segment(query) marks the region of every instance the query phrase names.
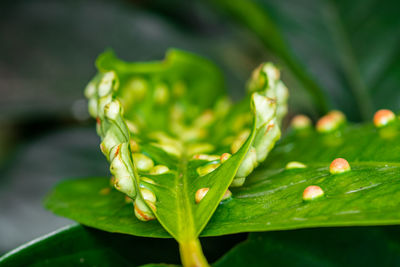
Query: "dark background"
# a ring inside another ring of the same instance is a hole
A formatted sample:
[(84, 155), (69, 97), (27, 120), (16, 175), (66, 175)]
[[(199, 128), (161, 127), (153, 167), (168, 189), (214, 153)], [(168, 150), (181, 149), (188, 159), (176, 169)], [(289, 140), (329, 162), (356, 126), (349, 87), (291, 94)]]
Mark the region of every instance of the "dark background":
[[(257, 17), (249, 12), (245, 19), (238, 18), (228, 8), (208, 1), (175, 1), (40, 0), (36, 1), (2, 1), (0, 7), (0, 255), (25, 242), (72, 222), (54, 215), (42, 208), (41, 201), (49, 190), (60, 180), (75, 177), (108, 175), (107, 164), (98, 149), (99, 142), (93, 123), (89, 118), (82, 89), (95, 73), (94, 61), (101, 52), (110, 47), (124, 60), (145, 61), (163, 59), (166, 49), (174, 47), (195, 52), (214, 61), (224, 72), (229, 93), (235, 100), (245, 94), (244, 85), (252, 70), (263, 61), (272, 60), (281, 66), (283, 78), (291, 93), (289, 117), (298, 112), (306, 113), (315, 119), (324, 113), (308, 92), (307, 85), (301, 81), (283, 52), (273, 45), (275, 38), (258, 23), (260, 31), (248, 26), (245, 21)], [(329, 107), (342, 109), (353, 122), (367, 120), (374, 110), (385, 107), (398, 111), (400, 107), (400, 26), (399, 5), (394, 1), (331, 1), (321, 7), (320, 1), (302, 0), (281, 1), (277, 0), (263, 1), (255, 0), (272, 19), (291, 55), (320, 87), (328, 100)]]

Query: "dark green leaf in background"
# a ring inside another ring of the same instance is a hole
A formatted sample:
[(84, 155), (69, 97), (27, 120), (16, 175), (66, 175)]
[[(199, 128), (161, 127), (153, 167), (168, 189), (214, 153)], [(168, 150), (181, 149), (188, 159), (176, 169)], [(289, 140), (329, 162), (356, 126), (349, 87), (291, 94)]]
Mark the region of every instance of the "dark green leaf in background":
[(305, 229), (293, 231), (254, 233), (250, 234), (249, 239), (237, 246), (219, 260), (213, 266), (217, 267), (230, 266), (347, 266), (398, 266), (400, 263), (400, 237), (399, 227), (394, 227), (329, 228), (323, 229)]
[[(230, 236), (202, 239), (205, 252), (209, 259), (214, 262), (213, 266), (221, 267), (228, 266), (264, 266), (268, 265), (281, 266), (397, 266), (400, 262), (400, 229), (396, 226), (378, 227), (308, 229), (260, 233), (252, 233), (243, 243), (245, 236)], [(105, 232), (79, 225), (71, 225), (33, 241), (8, 253), (0, 258), (0, 265), (5, 267), (12, 266), (70, 266), (74, 265), (87, 266), (136, 266), (146, 264), (143, 266), (169, 266), (178, 264), (177, 243), (171, 239), (150, 239)]]
[[(125, 266), (137, 266), (151, 262), (175, 264), (179, 264), (179, 256), (177, 243), (171, 239), (155, 239), (143, 238), (126, 235), (105, 232), (79, 225), (70, 225), (44, 236), (34, 240), (0, 257), (0, 266), (4, 267), (13, 266)], [(214, 261), (219, 258), (235, 244), (245, 239), (245, 235), (235, 235), (222, 238), (211, 238), (201, 239), (206, 246), (204, 250), (209, 259)]]
[(236, 1), (224, 0), (210, 1), (251, 31), (265, 44), (267, 49), (276, 54), (289, 68), (306, 89), (314, 96), (315, 104), (324, 108), (322, 90), (335, 107), (345, 111), (352, 120), (368, 119), (376, 109), (385, 107), (397, 110), (400, 108), (399, 74), (400, 68), (399, 62), (400, 32), (400, 19), (398, 15), (399, 5), (397, 1), (393, 0), (384, 1), (374, 0), (365, 1), (327, 0), (293, 0), (289, 1), (271, 0), (240, 0)]

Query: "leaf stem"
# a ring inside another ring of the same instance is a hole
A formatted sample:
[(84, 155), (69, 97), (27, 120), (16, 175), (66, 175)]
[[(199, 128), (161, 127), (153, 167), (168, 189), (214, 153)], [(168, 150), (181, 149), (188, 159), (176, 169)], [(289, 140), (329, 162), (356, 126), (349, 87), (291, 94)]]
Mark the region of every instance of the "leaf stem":
[(193, 239), (195, 240), (191, 240), (183, 242), (179, 242), (179, 244), (181, 259), (182, 265), (185, 267), (205, 267), (209, 266), (209, 265), (203, 253), (199, 239)]

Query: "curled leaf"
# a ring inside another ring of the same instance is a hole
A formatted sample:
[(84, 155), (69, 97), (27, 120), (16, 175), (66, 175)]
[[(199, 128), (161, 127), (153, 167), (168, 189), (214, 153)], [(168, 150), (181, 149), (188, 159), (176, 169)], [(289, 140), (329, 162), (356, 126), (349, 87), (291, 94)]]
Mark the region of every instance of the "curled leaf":
[[(270, 63), (261, 65), (249, 82), (249, 95), (236, 105), (232, 105), (225, 94), (221, 74), (211, 62), (186, 52), (171, 49), (163, 62), (137, 63), (127, 63), (117, 59), (112, 52), (107, 52), (99, 57), (97, 64), (99, 72), (86, 88), (85, 93), (89, 100), (89, 112), (97, 121), (97, 131), (101, 139), (101, 150), (110, 163), (110, 171), (113, 176), (114, 187), (134, 200), (134, 212), (139, 220), (146, 221), (156, 218), (166, 231), (181, 243), (181, 251), (186, 251), (188, 246), (198, 246), (197, 238), (209, 220), (222, 199), (230, 198), (225, 195), (229, 186), (241, 186), (245, 181), (247, 176), (264, 160), (280, 136), (280, 123), (287, 110), (286, 103), (288, 94), (287, 89), (279, 79), (279, 70)], [(202, 188), (207, 188), (207, 195), (200, 198), (195, 195)], [(191, 257), (182, 255), (183, 261)], [(202, 249), (193, 248), (196, 252)]]

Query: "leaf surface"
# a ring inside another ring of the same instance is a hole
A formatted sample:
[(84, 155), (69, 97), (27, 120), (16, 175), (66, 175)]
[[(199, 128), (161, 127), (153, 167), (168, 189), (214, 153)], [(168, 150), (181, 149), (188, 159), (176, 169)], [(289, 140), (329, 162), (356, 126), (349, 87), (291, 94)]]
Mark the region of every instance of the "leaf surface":
[[(367, 225), (377, 225), (398, 224), (400, 220), (400, 215), (397, 211), (400, 205), (398, 200), (400, 183), (399, 179), (400, 165), (398, 158), (400, 147), (400, 141), (399, 122), (388, 127), (377, 130), (371, 125), (346, 127), (339, 131), (328, 135), (311, 132), (305, 135), (301, 134), (289, 136), (282, 141), (271, 154), (269, 158), (246, 182), (244, 186), (234, 191), (232, 201), (222, 204), (202, 234), (207, 235), (215, 235), (223, 228), (225, 233), (232, 233), (238, 231), (259, 231), (293, 229), (309, 227)], [(350, 163), (352, 171), (334, 176), (329, 173), (329, 166), (332, 160), (341, 157), (346, 158)], [(304, 203), (302, 196), (303, 190), (310, 185), (318, 185), (324, 190), (325, 195), (322, 199)], [(285, 165), (291, 161), (299, 161), (307, 164), (307, 168), (286, 170)]]
[[(323, 135), (312, 132), (305, 134), (292, 134), (287, 136), (272, 152), (268, 160), (249, 177), (243, 187), (233, 190), (233, 198), (221, 203), (203, 232), (202, 236), (214, 236), (240, 232), (277, 230), (327, 226), (376, 225), (396, 224), (400, 222), (399, 206), (400, 166), (398, 159), (400, 148), (400, 139), (398, 124), (378, 130), (369, 124), (360, 126), (349, 126), (331, 135)], [(119, 200), (112, 194), (104, 197), (102, 209), (94, 210), (95, 201), (74, 201), (67, 196), (74, 194), (73, 182), (66, 182), (55, 189), (47, 202), (48, 207), (58, 214), (75, 219), (82, 223), (108, 231), (115, 231), (146, 236), (146, 232), (141, 233), (140, 228), (128, 223), (131, 219), (129, 213), (130, 207), (124, 204), (121, 196)], [(80, 195), (95, 199), (100, 189), (108, 183), (104, 178), (78, 180), (74, 183), (85, 185), (86, 190), (79, 192)], [(329, 164), (336, 157), (345, 157), (353, 169), (348, 173), (337, 175), (329, 175)], [(302, 197), (303, 190), (310, 185), (319, 185), (325, 192), (325, 198), (311, 202), (303, 202)], [(120, 204), (119, 216), (127, 218), (116, 223), (107, 225), (96, 219), (103, 208), (109, 209), (108, 214), (110, 220), (115, 216), (111, 211), (118, 200)], [(284, 170), (285, 165), (292, 160), (301, 161), (309, 166), (305, 169)], [(143, 227), (148, 227), (151, 236), (167, 237), (156, 223), (150, 223)], [(85, 216), (80, 217), (79, 209), (85, 210)], [(111, 206), (111, 199), (116, 202)]]

